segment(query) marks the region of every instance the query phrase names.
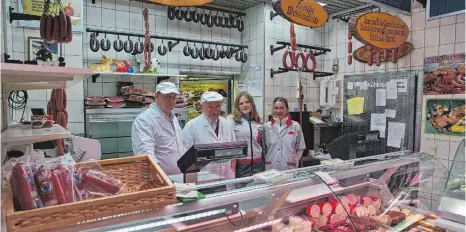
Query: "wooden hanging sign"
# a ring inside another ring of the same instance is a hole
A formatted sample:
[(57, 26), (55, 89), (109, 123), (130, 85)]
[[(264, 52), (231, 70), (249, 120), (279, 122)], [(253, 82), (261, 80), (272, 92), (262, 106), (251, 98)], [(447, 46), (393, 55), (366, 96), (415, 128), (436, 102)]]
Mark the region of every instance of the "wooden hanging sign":
[(328, 15), (324, 8), (320, 4), (313, 0), (279, 0), (275, 2), (274, 1), (273, 6), (274, 10), (281, 16), (291, 22), (301, 25), (309, 27), (320, 27), (324, 25), (328, 19)]
[(177, 7), (184, 6), (199, 6), (207, 4), (212, 2), (214, 0), (148, 0), (148, 2), (151, 2), (169, 6), (179, 6)]
[(389, 49), (398, 47), (404, 44), (407, 40), (409, 33), (408, 25), (400, 18), (383, 12), (366, 12), (361, 14), (352, 16), (347, 24), (352, 35), (361, 42), (367, 44), (380, 48)]
[[(354, 51), (352, 55), (354, 58), (356, 60), (363, 63), (368, 63), (368, 58), (371, 53), (373, 57), (373, 60), (377, 60), (376, 59), (375, 55), (378, 53), (383, 54), (383, 50), (385, 49), (374, 48), (373, 50), (369, 50), (368, 45), (364, 45), (366, 46), (361, 47)], [(405, 42), (402, 46), (398, 47), (398, 49), (390, 49), (385, 52), (388, 52), (387, 57), (383, 57), (383, 55), (381, 55), (380, 61), (385, 62), (392, 61), (392, 57), (393, 57), (392, 53), (396, 51), (397, 53), (397, 59), (402, 57), (406, 55), (413, 49), (413, 45), (409, 42)]]

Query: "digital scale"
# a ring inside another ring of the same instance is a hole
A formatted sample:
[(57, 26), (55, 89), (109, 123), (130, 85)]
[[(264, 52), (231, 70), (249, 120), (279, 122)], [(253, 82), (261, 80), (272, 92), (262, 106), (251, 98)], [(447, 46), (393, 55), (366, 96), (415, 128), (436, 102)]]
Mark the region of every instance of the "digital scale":
[(226, 162), (230, 160), (246, 158), (248, 146), (246, 141), (239, 142), (226, 142), (222, 143), (202, 144), (197, 144), (192, 146), (177, 162), (178, 167), (183, 174), (183, 179), (184, 183), (197, 183), (198, 172), (204, 167), (208, 164), (212, 162), (221, 163)]

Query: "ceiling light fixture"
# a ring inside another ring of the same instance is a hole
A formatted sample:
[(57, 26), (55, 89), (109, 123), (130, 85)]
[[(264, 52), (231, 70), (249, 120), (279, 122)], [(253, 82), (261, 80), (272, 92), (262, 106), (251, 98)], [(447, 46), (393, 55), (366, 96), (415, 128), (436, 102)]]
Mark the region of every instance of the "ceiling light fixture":
[(316, 3), (320, 4), (322, 6), (328, 5), (326, 3), (318, 2)]

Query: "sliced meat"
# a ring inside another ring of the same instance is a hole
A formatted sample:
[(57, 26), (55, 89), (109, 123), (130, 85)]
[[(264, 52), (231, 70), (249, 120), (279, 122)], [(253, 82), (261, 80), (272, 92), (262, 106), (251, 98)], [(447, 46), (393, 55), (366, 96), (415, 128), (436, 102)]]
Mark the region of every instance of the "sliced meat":
[(125, 107), (126, 103), (125, 105), (125, 102), (108, 102), (106, 106), (109, 108), (121, 108)]
[(105, 99), (104, 97), (96, 96), (89, 96), (85, 97), (85, 100), (88, 101), (93, 101), (100, 100), (104, 101)]
[(93, 100), (89, 101), (85, 101), (85, 104), (89, 106), (105, 106), (106, 104), (106, 102), (102, 100), (96, 100), (92, 101)]
[(371, 198), (366, 196), (362, 196), (360, 199), (360, 203), (367, 207), (368, 206), (372, 204), (372, 200)]
[(116, 97), (106, 97), (106, 100), (109, 102), (121, 102), (125, 101), (125, 98), (124, 97), (120, 97), (114, 96)]
[(377, 211), (375, 207), (376, 206), (370, 205), (366, 207), (368, 208), (367, 209), (369, 213), (369, 216), (373, 216), (376, 215)]

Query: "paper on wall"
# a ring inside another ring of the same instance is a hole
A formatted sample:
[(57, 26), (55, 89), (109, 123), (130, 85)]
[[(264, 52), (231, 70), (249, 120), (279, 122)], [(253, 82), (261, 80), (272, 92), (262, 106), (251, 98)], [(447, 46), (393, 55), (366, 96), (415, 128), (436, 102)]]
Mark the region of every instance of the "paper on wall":
[(402, 93), (406, 93), (408, 91), (407, 88), (408, 90), (407, 83), (407, 79), (396, 79), (394, 80), (390, 80), (396, 82), (397, 86), (397, 88), (398, 92)]
[(354, 85), (354, 83), (352, 82), (347, 82), (347, 88), (348, 90), (352, 90)]
[(363, 81), (365, 82), (360, 82), (359, 87), (360, 85), (360, 90), (367, 90), (368, 89), (368, 85), (367, 81)]
[(386, 106), (386, 89), (376, 89), (376, 106)]
[(405, 123), (389, 122), (388, 127), (387, 146), (395, 147), (397, 148), (401, 148), (401, 142), (403, 141), (405, 132)]
[(396, 116), (396, 110), (386, 109), (385, 112), (385, 116), (391, 118), (395, 118)]
[(354, 82), (354, 87), (359, 87), (360, 86), (360, 82)]
[(397, 87), (397, 83), (393, 81), (389, 81), (391, 82), (387, 82), (386, 87), (386, 95), (387, 93), (386, 99), (397, 99), (397, 92), (398, 94)]
[(371, 119), (370, 130), (373, 131), (377, 130), (380, 132), (380, 136), (381, 138), (385, 138), (386, 124), (386, 118), (385, 114), (373, 114), (375, 113), (371, 114)]
[(355, 97), (347, 100), (347, 105), (348, 115), (355, 115), (362, 114), (364, 110), (364, 98), (362, 97)]

